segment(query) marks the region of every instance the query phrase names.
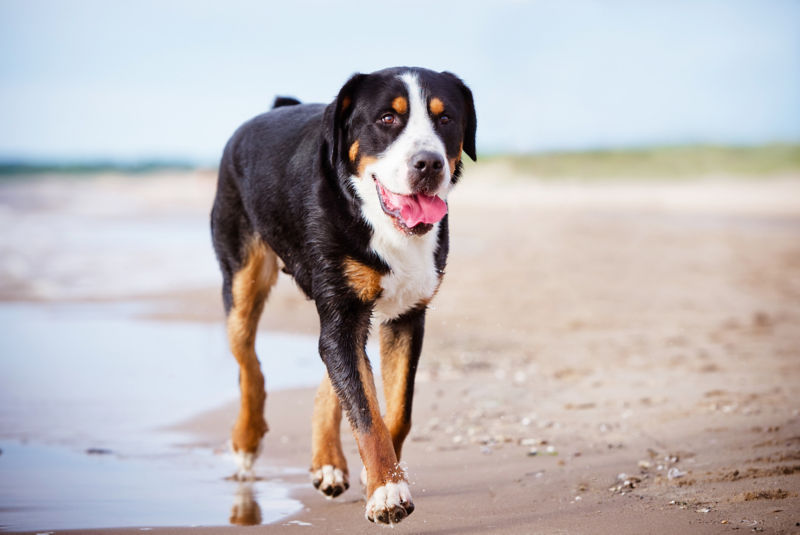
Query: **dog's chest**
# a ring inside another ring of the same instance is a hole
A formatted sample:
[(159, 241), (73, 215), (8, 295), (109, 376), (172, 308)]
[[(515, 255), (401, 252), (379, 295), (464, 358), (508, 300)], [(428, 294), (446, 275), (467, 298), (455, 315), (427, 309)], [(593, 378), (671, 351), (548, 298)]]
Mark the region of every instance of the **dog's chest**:
[(379, 239), (373, 239), (371, 244), (373, 249), (389, 266), (391, 271), (381, 278), (381, 293), (375, 305), (374, 314), (379, 321), (387, 321), (399, 316), (423, 302), (433, 297), (440, 283), (440, 276), (436, 268), (434, 256), (437, 245), (436, 235), (439, 233), (435, 230), (418, 239), (411, 239), (403, 248)]

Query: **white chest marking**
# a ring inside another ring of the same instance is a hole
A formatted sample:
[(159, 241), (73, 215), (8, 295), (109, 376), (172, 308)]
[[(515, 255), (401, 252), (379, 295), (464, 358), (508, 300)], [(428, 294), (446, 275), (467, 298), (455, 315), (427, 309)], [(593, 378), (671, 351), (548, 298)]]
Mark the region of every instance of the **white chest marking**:
[[(438, 287), (440, 278), (435, 266), (434, 256), (438, 243), (438, 232), (439, 224), (437, 223), (432, 230), (422, 236), (405, 237), (403, 246), (399, 248), (390, 240), (386, 240), (378, 231), (374, 234), (371, 243), (372, 248), (389, 266), (392, 271), (381, 278), (382, 293), (376, 303), (374, 312), (377, 319), (383, 322), (397, 317), (417, 305), (422, 301), (431, 298)], [(398, 233), (397, 229), (391, 228), (391, 232)]]

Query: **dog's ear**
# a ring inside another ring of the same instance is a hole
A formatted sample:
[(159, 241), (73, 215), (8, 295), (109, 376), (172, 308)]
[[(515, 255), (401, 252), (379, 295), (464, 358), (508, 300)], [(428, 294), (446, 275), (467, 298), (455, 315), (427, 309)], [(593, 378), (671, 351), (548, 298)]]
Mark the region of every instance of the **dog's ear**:
[(332, 169), (336, 169), (340, 156), (341, 148), (345, 140), (345, 125), (355, 105), (355, 98), (358, 89), (367, 75), (356, 73), (347, 81), (341, 89), (337, 97), (336, 101), (328, 106), (325, 113), (325, 138), (328, 143), (328, 155), (329, 163)]
[(465, 115), (466, 115), (463, 150), (473, 161), (476, 161), (476, 137), (477, 119), (472, 92), (460, 78), (449, 72), (443, 72), (442, 74), (449, 76), (456, 82), (463, 96), (465, 103)]

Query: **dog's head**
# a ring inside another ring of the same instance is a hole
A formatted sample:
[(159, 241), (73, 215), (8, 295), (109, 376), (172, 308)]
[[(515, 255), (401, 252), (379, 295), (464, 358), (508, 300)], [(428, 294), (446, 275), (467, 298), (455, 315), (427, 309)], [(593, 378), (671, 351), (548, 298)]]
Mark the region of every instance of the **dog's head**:
[(419, 68), (392, 68), (369, 74), (355, 74), (342, 88), (335, 102), (330, 105), (326, 113), (330, 165), (349, 181), (345, 186), (354, 191), (362, 204), (362, 213), (373, 227), (391, 224), (404, 235), (419, 235), (427, 233), (447, 212), (446, 197), (461, 173), (461, 151), (475, 161), (476, 115), (471, 91), (459, 78), (448, 72), (439, 73)]

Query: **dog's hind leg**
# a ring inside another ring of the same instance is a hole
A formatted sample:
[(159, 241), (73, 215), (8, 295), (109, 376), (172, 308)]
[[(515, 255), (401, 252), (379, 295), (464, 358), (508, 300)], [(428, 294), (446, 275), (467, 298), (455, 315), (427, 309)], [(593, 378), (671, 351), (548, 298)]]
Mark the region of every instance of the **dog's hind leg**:
[(381, 365), (384, 393), (386, 401), (386, 409), (384, 420), (391, 436), (397, 459), (400, 460), (403, 443), (411, 428), (412, 403), (416, 370), (422, 347), (424, 329), (425, 309), (418, 309), (381, 325), (380, 330), (380, 343)]
[(232, 275), (230, 282), (231, 305), (227, 318), (227, 330), (230, 347), (240, 367), (240, 409), (232, 434), (232, 444), (241, 477), (251, 477), (253, 463), (258, 454), (262, 437), (268, 429), (264, 416), (264, 408), (266, 397), (264, 379), (255, 350), (255, 341), (258, 323), (266, 299), (278, 273), (277, 256), (259, 237), (252, 237), (245, 245), (240, 266)]
[(335, 498), (349, 488), (347, 463), (342, 448), (340, 434), (342, 411), (339, 400), (326, 373), (316, 394), (312, 424), (312, 460), (310, 472), (313, 485), (328, 498)]

